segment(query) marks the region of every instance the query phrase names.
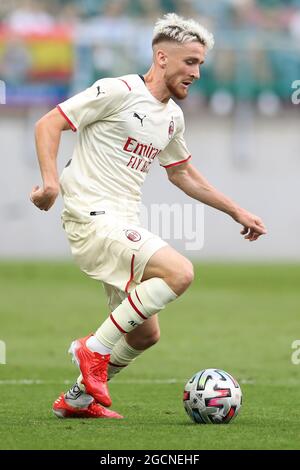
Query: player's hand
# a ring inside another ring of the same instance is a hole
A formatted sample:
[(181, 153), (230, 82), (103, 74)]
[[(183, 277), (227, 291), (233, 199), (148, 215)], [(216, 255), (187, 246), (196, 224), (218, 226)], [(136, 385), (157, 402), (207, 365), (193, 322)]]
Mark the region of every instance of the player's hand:
[(40, 188), (39, 186), (35, 186), (32, 190), (30, 194), (30, 199), (33, 204), (41, 210), (48, 211), (53, 205), (59, 193), (59, 189), (58, 187), (48, 188)]
[(244, 227), (243, 228), (240, 233), (245, 236), (243, 237), (250, 241), (254, 241), (258, 239), (262, 235), (266, 234), (267, 232), (266, 228), (262, 220), (257, 216), (243, 209), (239, 209), (237, 216), (233, 218)]

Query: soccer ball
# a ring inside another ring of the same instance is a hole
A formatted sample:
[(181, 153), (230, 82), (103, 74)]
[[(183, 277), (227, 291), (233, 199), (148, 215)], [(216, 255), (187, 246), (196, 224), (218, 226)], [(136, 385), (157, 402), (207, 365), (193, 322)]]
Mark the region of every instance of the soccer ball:
[(240, 409), (242, 402), (242, 394), (240, 386), (232, 376), (223, 370), (215, 369), (205, 369), (196, 373), (185, 385), (183, 399), (184, 408), (189, 416), (194, 422), (203, 424), (210, 423), (216, 424), (229, 423), (232, 419), (236, 417)]

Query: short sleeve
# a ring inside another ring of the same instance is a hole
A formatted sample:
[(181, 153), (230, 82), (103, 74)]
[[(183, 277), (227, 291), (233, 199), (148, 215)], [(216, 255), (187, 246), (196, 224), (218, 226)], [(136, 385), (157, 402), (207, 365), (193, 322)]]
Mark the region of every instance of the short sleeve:
[(86, 126), (100, 120), (104, 119), (118, 111), (121, 107), (124, 100), (129, 91), (129, 90), (123, 81), (116, 78), (106, 78), (97, 81), (90, 87), (58, 105), (57, 108), (65, 118), (70, 125), (73, 131), (81, 130)]
[(175, 134), (173, 138), (166, 147), (158, 156), (159, 161), (161, 166), (168, 168), (172, 166), (178, 165), (183, 163), (187, 161), (191, 158), (190, 152), (188, 150), (184, 137), (184, 132), (185, 128), (183, 115), (180, 121), (178, 130)]

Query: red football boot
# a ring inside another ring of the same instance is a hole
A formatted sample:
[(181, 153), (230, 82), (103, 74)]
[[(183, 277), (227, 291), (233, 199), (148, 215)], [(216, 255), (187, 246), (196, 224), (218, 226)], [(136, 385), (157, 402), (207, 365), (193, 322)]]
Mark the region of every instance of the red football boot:
[(70, 347), (69, 352), (73, 355), (73, 359), (77, 364), (81, 372), (83, 378), (82, 381), (85, 387), (86, 393), (92, 396), (98, 402), (103, 405), (108, 407), (112, 404), (107, 385), (107, 375), (108, 363), (110, 359), (110, 354), (102, 355), (87, 348), (86, 343), (87, 339), (93, 335), (88, 335), (90, 336), (73, 341)]
[(66, 402), (65, 397), (63, 392), (58, 399), (54, 403), (52, 408), (55, 415), (60, 418), (108, 418), (121, 419), (124, 417), (111, 410), (105, 408), (98, 403), (94, 401), (87, 407), (81, 408), (71, 406)]

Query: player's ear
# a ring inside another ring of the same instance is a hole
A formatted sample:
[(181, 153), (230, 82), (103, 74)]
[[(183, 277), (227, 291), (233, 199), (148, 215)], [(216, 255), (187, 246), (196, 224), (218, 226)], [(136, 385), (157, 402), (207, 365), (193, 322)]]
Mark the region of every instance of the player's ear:
[(159, 64), (161, 68), (165, 68), (167, 64), (168, 60), (168, 58), (166, 52), (162, 49), (158, 49), (156, 52), (156, 60), (158, 64)]

